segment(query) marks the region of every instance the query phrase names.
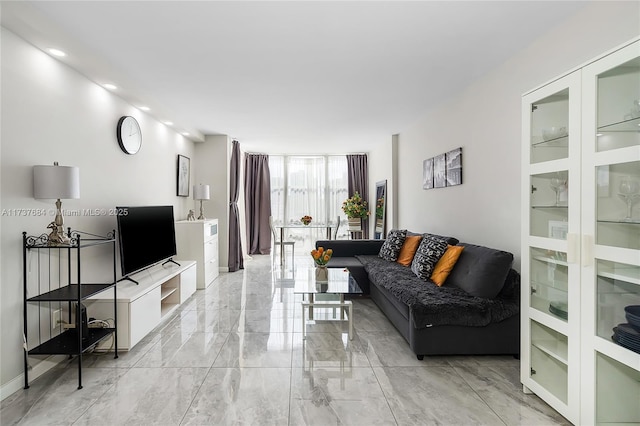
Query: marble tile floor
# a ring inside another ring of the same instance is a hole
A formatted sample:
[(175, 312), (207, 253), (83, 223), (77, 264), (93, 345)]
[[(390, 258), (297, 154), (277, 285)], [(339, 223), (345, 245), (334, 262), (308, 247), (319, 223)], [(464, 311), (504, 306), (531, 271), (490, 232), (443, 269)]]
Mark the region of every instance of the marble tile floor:
[[(453, 356), (431, 357), (418, 361), (406, 342), (369, 298), (354, 299), (354, 340), (348, 340), (346, 323), (331, 321), (307, 324), (307, 340), (302, 340), (301, 296), (293, 294), (293, 271), (274, 266), (270, 256), (254, 256), (240, 272), (223, 274), (205, 290), (199, 290), (176, 312), (129, 352), (122, 353), (116, 361), (111, 354), (90, 354), (84, 357), (83, 390), (77, 390), (77, 370), (75, 360), (55, 368), (32, 382), (30, 389), (18, 391), (0, 403), (0, 425), (204, 425), (232, 424), (251, 425), (545, 425), (568, 424), (565, 419), (534, 395), (525, 395), (519, 382), (519, 361), (509, 356)], [(311, 266), (310, 258), (301, 256), (295, 260), (296, 269)]]

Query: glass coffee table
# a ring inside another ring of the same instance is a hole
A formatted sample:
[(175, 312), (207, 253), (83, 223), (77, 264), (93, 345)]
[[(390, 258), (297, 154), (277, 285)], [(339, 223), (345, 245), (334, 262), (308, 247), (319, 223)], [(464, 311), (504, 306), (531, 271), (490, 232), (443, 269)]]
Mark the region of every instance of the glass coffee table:
[[(348, 331), (349, 339), (353, 340), (353, 306), (350, 300), (344, 300), (345, 294), (362, 294), (362, 291), (355, 280), (346, 268), (328, 268), (328, 282), (316, 282), (315, 273), (315, 268), (311, 267), (306, 271), (301, 271), (295, 279), (294, 294), (303, 294), (302, 307), (303, 339), (306, 339), (306, 331), (307, 321), (314, 321), (314, 308), (332, 308), (334, 313), (332, 321), (348, 321)], [(339, 318), (335, 318), (336, 308), (339, 308)], [(308, 319), (305, 313), (308, 308)], [(348, 316), (345, 320), (345, 314)]]

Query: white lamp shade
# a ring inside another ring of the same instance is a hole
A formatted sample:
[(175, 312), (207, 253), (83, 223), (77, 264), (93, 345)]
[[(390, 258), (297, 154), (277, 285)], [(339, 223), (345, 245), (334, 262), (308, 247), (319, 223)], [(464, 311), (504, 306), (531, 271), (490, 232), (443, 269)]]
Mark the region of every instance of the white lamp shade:
[(44, 165), (37, 165), (33, 167), (34, 189), (34, 199), (80, 199), (79, 168), (72, 166)]
[(193, 196), (194, 200), (209, 200), (210, 198), (210, 189), (209, 185), (204, 185), (200, 184), (198, 185), (194, 185), (193, 190)]

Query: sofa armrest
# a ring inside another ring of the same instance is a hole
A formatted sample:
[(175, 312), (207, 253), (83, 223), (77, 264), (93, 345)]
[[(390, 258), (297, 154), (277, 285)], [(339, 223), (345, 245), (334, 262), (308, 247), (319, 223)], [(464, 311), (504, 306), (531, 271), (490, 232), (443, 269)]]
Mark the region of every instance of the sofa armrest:
[(315, 244), (315, 248), (324, 247), (325, 249), (332, 248), (334, 257), (351, 257), (357, 255), (378, 255), (381, 248), (385, 240), (318, 240)]

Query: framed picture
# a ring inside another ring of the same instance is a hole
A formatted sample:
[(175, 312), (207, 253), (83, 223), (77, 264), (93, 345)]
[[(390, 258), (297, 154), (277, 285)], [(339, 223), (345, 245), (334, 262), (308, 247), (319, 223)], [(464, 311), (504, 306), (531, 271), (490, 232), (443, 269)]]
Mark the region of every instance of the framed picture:
[(434, 188), (434, 165), (433, 158), (430, 158), (423, 161), (423, 184), (422, 188), (426, 190)]
[(187, 157), (182, 155), (178, 155), (177, 170), (177, 196), (189, 197), (190, 179), (190, 159)]
[(565, 240), (567, 239), (568, 229), (568, 222), (564, 221), (556, 221), (550, 220), (548, 223), (549, 237), (551, 238)]
[(453, 186), (462, 184), (462, 149), (461, 147), (446, 153), (446, 186)]
[(446, 154), (442, 154), (438, 155), (433, 158), (433, 178), (434, 182), (433, 187), (436, 188), (442, 188), (446, 186)]

